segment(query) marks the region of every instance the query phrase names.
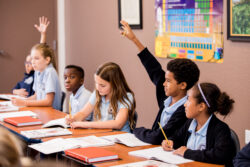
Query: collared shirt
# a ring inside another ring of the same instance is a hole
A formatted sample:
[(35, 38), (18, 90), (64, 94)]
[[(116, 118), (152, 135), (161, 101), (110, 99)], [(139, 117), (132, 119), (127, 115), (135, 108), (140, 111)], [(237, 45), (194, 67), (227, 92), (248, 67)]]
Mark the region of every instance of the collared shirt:
[(33, 88), (34, 78), (34, 71), (30, 71), (30, 73), (29, 74), (25, 73), (24, 76), (23, 80), (17, 83), (17, 85), (12, 89), (20, 89), (24, 88), (29, 94), (27, 95), (30, 96), (34, 94)]
[[(82, 109), (88, 101), (90, 96), (91, 96), (91, 92), (84, 87), (84, 85), (82, 85), (77, 91), (74, 96), (72, 92), (72, 95), (71, 93), (70, 98), (71, 114), (74, 115)], [(92, 113), (85, 119), (88, 120), (92, 120)]]
[(187, 99), (187, 96), (186, 96), (179, 100), (175, 103), (173, 105), (169, 106), (170, 105), (172, 101), (172, 97), (170, 95), (164, 102), (164, 106), (165, 106), (162, 112), (160, 120), (160, 123), (162, 127), (166, 125), (170, 119), (173, 114), (177, 109), (179, 107), (185, 103)]
[(61, 101), (62, 93), (60, 85), (59, 80), (57, 73), (52, 64), (49, 64), (43, 72), (35, 71), (35, 77), (34, 81), (33, 90), (35, 91), (37, 100), (40, 100), (45, 99), (47, 93), (55, 93), (54, 96), (52, 107), (58, 110), (60, 110), (61, 106)]
[(187, 148), (193, 150), (202, 150), (206, 149), (206, 141), (207, 129), (210, 121), (212, 117), (212, 115), (211, 115), (203, 126), (196, 132), (197, 122), (195, 119), (193, 119), (190, 125), (188, 130), (191, 134), (187, 142)]
[[(113, 120), (116, 118), (113, 118), (112, 113), (109, 112), (110, 108), (110, 102), (108, 99), (106, 102), (105, 97), (106, 96), (102, 96), (102, 102), (100, 108), (101, 115), (101, 119), (100, 120), (102, 121)], [(118, 105), (117, 112), (121, 111), (120, 110), (120, 109), (127, 108), (127, 109), (131, 107), (131, 104), (127, 101), (129, 100), (125, 100), (129, 105), (130, 106), (126, 106), (126, 105), (119, 102), (118, 101)], [(96, 101), (96, 92), (94, 91), (91, 96), (89, 100), (90, 104), (95, 105)], [(122, 131), (129, 132), (129, 133), (131, 132), (129, 124), (129, 123), (128, 119), (127, 121), (121, 130)], [(133, 102), (133, 97), (131, 93), (127, 93), (127, 95), (130, 101)]]

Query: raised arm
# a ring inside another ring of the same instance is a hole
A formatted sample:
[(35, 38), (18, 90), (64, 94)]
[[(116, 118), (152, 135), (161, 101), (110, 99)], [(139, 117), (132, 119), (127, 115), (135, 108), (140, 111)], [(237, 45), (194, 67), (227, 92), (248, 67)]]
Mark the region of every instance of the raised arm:
[(124, 29), (120, 32), (121, 34), (122, 35), (126, 37), (130, 40), (136, 45), (140, 52), (143, 50), (144, 50), (145, 46), (143, 46), (143, 45), (135, 35), (127, 22), (122, 20), (122, 21), (119, 22), (122, 24), (122, 29)]
[(45, 43), (46, 41), (46, 35), (47, 27), (48, 27), (50, 23), (47, 18), (48, 17), (41, 16), (43, 17), (39, 17), (39, 26), (35, 24), (34, 26), (38, 31), (39, 33), (40, 31), (41, 35), (40, 43)]

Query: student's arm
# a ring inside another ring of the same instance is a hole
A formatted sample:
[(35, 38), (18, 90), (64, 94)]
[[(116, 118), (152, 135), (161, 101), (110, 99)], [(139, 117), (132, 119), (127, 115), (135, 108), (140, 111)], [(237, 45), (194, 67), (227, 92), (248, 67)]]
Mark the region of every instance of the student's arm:
[(41, 36), (40, 43), (46, 43), (46, 35), (47, 27), (48, 27), (50, 23), (46, 17), (42, 16), (43, 17), (39, 17), (39, 21), (40, 25), (39, 26), (35, 24), (36, 25), (34, 25), (37, 30), (41, 33)]
[(212, 138), (209, 139), (213, 141), (205, 141), (207, 142), (214, 143), (212, 144), (208, 144), (211, 148), (207, 148), (204, 150), (193, 150), (187, 149), (184, 153), (184, 158), (192, 159), (193, 160), (203, 162), (221, 164), (225, 164), (231, 162), (232, 162), (232, 160), (235, 155), (235, 149), (234, 144), (231, 139), (231, 135), (230, 130), (227, 126), (223, 125), (218, 128), (218, 125), (214, 128), (215, 132)]
[(73, 116), (72, 117), (69, 115), (68, 115), (64, 118), (66, 118), (66, 123), (69, 124), (73, 122), (81, 121), (83, 120), (93, 111), (94, 107), (90, 102), (87, 102), (85, 106), (78, 112)]
[(121, 23), (123, 26), (123, 30), (121, 33), (122, 35), (127, 37), (130, 40), (136, 45), (140, 52), (138, 55), (148, 74), (152, 82), (156, 85), (156, 89), (158, 105), (159, 107), (166, 98), (165, 92), (164, 89), (163, 84), (165, 80), (165, 73), (161, 66), (161, 65), (153, 55), (149, 52), (147, 48), (145, 48), (137, 38), (126, 21), (121, 21)]
[(145, 48), (139, 40), (135, 35), (127, 22), (122, 20), (121, 22), (120, 20), (120, 22), (123, 26), (122, 25), (123, 31), (119, 32), (121, 33), (121, 35), (125, 36), (135, 44), (140, 52), (145, 49)]
[(120, 109), (115, 119), (115, 120), (102, 121), (84, 122), (73, 122), (71, 125), (72, 128), (79, 128), (77, 127), (84, 128), (105, 128), (118, 129), (122, 129), (128, 119), (128, 109), (124, 108)]
[(239, 166), (245, 167), (250, 166), (250, 143), (249, 143), (240, 151), (239, 151), (233, 161), (234, 166), (238, 167)]
[[(47, 93), (45, 97), (45, 99), (39, 100), (28, 100), (30, 99), (26, 100), (18, 99), (14, 98), (11, 100), (14, 105), (19, 106), (24, 106), (33, 107), (37, 106), (42, 107), (51, 107), (53, 103), (54, 97), (54, 93)], [(31, 98), (33, 98), (32, 96)]]
[(13, 89), (13, 94), (25, 97), (27, 97), (29, 93), (25, 90), (27, 89), (22, 88), (20, 89)]
[(33, 95), (27, 98), (27, 100), (36, 100), (36, 93), (33, 94)]

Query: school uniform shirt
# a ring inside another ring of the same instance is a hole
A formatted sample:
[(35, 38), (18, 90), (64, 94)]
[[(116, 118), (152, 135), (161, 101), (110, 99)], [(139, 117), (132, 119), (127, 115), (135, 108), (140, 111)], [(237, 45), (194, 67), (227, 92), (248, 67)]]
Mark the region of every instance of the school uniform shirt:
[[(110, 102), (108, 99), (106, 102), (105, 97), (106, 96), (102, 96), (101, 99), (101, 103), (102, 101), (100, 108), (101, 115), (101, 119), (99, 120), (103, 121), (114, 120), (112, 113), (108, 110), (110, 110)], [(125, 108), (129, 109), (131, 106), (128, 100), (126, 98), (125, 102), (129, 104), (129, 106), (126, 105), (121, 103), (122, 102), (118, 102), (118, 105), (117, 112), (119, 112), (119, 110)], [(96, 103), (96, 91), (94, 91), (91, 96), (89, 100), (90, 104), (95, 105)], [(130, 134), (131, 130), (129, 124), (129, 123), (128, 119), (125, 124), (121, 130), (122, 131), (129, 132)], [(133, 102), (133, 97), (131, 93), (127, 93), (127, 95), (130, 101)]]
[(173, 105), (169, 106), (170, 105), (172, 101), (172, 97), (170, 95), (164, 102), (164, 108), (161, 115), (160, 122), (160, 123), (162, 127), (166, 125), (170, 119), (173, 114), (179, 106), (184, 105), (187, 100), (187, 96), (184, 97), (179, 100), (175, 103)]
[[(184, 154), (184, 158), (191, 159), (197, 161), (209, 163), (219, 164), (223, 164), (227, 166), (232, 166), (232, 160), (236, 153), (235, 146), (231, 137), (231, 134), (230, 129), (227, 124), (218, 119), (215, 115), (213, 115), (208, 123), (208, 124), (206, 136), (206, 142), (205, 149), (199, 150), (197, 150), (187, 149)], [(181, 129), (177, 130), (175, 134), (170, 137), (169, 136), (169, 140), (172, 140), (174, 144), (174, 149), (177, 149), (182, 146), (187, 146), (188, 139), (190, 138), (191, 133), (189, 132), (189, 128), (193, 120), (194, 119), (189, 119), (184, 125)]]
[(249, 167), (250, 165), (250, 143), (249, 143), (240, 151), (239, 151), (233, 161), (234, 166), (237, 167)]
[[(71, 93), (70, 98), (71, 114), (74, 115), (82, 109), (88, 101), (90, 96), (91, 96), (91, 92), (84, 87), (84, 85), (82, 85), (77, 91), (74, 96), (72, 92), (72, 95)], [(92, 120), (92, 113), (85, 119), (88, 120)]]
[(55, 109), (60, 110), (61, 106), (61, 103), (62, 93), (60, 85), (59, 80), (57, 73), (52, 64), (49, 64), (43, 72), (36, 71), (35, 74), (35, 78), (33, 88), (36, 94), (36, 99), (39, 100), (45, 99), (46, 94), (54, 92), (54, 98), (52, 106)]
[(193, 150), (202, 150), (206, 149), (206, 137), (208, 125), (211, 119), (212, 115), (211, 115), (204, 125), (196, 132), (196, 128), (198, 124), (196, 120), (194, 118), (192, 121), (190, 125), (188, 130), (191, 135), (190, 136), (187, 142), (187, 148)]
[[(138, 55), (151, 80), (155, 85), (156, 89), (156, 95), (159, 108), (159, 110), (156, 118), (151, 129), (148, 129), (144, 127), (136, 128), (133, 131), (136, 137), (145, 142), (153, 144), (160, 145), (163, 140), (164, 140), (164, 136), (159, 128), (158, 122), (160, 122), (162, 113), (164, 108), (165, 108), (164, 103), (164, 102), (167, 97), (165, 94), (163, 83), (165, 82), (165, 72), (162, 68), (161, 65), (156, 59), (148, 50), (146, 47), (143, 51), (138, 54)], [(166, 125), (162, 127), (164, 131), (168, 137), (171, 135), (185, 123), (187, 119), (186, 117), (184, 105), (179, 105), (168, 120)], [(144, 111), (149, 113), (150, 115), (151, 111)]]
[(20, 89), (24, 88), (28, 93), (28, 97), (33, 95), (34, 93), (33, 87), (34, 79), (34, 71), (30, 71), (30, 73), (29, 74), (25, 73), (24, 72), (24, 77), (22, 81), (18, 82), (16, 86), (12, 89), (14, 90), (15, 89)]

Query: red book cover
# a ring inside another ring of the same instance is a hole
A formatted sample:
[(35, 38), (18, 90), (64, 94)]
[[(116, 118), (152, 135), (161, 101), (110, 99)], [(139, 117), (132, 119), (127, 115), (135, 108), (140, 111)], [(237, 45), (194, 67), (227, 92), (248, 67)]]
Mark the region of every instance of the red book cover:
[(65, 153), (67, 155), (73, 157), (77, 159), (79, 159), (88, 163), (101, 162), (99, 161), (113, 160), (118, 159), (118, 155), (117, 154), (104, 149), (99, 147), (87, 147), (85, 148), (81, 148), (66, 150)]
[(42, 124), (42, 121), (36, 118), (34, 118), (30, 116), (24, 116), (20, 117), (14, 117), (6, 118), (5, 117), (4, 122), (6, 122), (16, 126), (22, 126), (37, 125)]

